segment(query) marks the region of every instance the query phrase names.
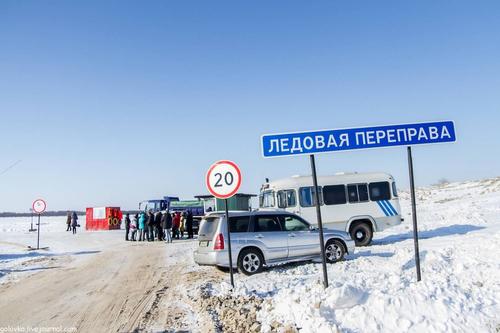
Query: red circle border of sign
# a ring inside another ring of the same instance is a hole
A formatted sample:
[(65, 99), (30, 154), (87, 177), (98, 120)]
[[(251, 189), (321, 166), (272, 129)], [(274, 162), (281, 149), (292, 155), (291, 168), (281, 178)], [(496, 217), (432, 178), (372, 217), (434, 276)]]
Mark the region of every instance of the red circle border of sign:
[[(227, 160), (220, 160), (211, 165), (209, 169), (206, 174), (206, 185), (210, 193), (216, 197), (217, 198), (222, 199), (226, 199), (231, 197), (239, 190), (242, 181), (241, 172), (239, 168), (234, 162)], [(238, 176), (238, 182), (236, 188), (231, 192), (226, 195), (222, 196), (214, 192), (209, 183), (209, 177), (212, 171), (216, 166), (222, 164), (228, 164), (235, 168), (237, 172)]]
[[(32, 207), (33, 211), (38, 214), (40, 214), (44, 212), (45, 212), (46, 208), (47, 208), (47, 204), (46, 204), (45, 200), (41, 199), (37, 199), (33, 202)], [(44, 210), (41, 212), (36, 212), (35, 209), (35, 203), (38, 201), (42, 201), (44, 204)]]

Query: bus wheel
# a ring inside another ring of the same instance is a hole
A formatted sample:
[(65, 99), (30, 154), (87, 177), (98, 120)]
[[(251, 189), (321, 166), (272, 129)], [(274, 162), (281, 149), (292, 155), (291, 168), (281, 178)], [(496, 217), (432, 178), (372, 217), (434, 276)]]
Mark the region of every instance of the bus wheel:
[(370, 244), (372, 240), (373, 234), (372, 228), (371, 227), (368, 223), (364, 222), (358, 222), (353, 224), (350, 229), (350, 233), (351, 237), (355, 242), (356, 247), (357, 246), (366, 246)]

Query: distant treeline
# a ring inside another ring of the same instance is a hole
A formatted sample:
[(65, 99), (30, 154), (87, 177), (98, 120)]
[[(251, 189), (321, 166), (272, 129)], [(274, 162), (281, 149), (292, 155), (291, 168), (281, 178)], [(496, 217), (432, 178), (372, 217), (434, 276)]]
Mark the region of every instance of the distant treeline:
[[(33, 213), (25, 213), (5, 212), (0, 212), (0, 217), (30, 217)], [(67, 211), (47, 211), (42, 214), (44, 216), (65, 216), (67, 215)], [(85, 215), (85, 212), (81, 211), (76, 211), (77, 215)], [(37, 214), (33, 214), (34, 215), (38, 215)]]

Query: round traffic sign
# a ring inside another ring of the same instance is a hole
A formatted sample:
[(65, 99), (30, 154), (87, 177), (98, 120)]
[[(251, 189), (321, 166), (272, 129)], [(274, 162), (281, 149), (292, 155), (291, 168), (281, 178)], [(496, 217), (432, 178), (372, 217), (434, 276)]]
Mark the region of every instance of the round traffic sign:
[(209, 169), (206, 175), (206, 184), (209, 192), (217, 198), (222, 199), (226, 199), (232, 197), (239, 190), (242, 178), (240, 170), (234, 162), (226, 160), (222, 160), (214, 163)]
[(40, 214), (44, 212), (45, 211), (47, 206), (45, 201), (42, 199), (38, 199), (34, 201), (32, 206), (35, 213)]

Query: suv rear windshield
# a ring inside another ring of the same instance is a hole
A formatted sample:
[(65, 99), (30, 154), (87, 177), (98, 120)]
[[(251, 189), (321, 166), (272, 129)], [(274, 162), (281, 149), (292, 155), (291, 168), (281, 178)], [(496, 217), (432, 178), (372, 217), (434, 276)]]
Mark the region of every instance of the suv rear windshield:
[(202, 220), (200, 224), (199, 231), (199, 235), (210, 236), (214, 234), (216, 232), (220, 218), (219, 216), (215, 216), (213, 217), (208, 217)]

